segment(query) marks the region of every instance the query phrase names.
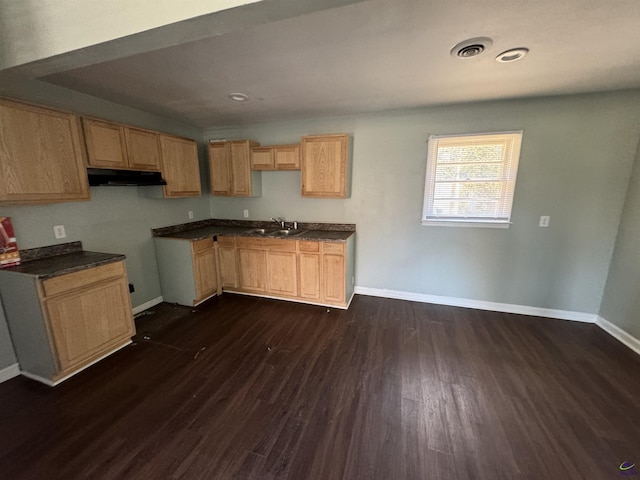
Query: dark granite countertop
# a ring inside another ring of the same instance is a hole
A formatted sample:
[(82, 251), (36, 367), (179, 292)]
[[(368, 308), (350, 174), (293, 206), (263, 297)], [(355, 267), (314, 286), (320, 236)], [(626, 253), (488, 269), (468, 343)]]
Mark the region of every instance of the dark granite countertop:
[[(296, 240), (304, 240), (338, 242), (344, 242), (355, 233), (355, 224), (308, 223), (299, 223), (298, 228), (299, 233), (284, 235), (277, 235), (278, 226), (271, 222), (228, 220), (218, 220), (213, 219), (204, 221), (194, 222), (156, 229), (152, 229), (152, 236), (192, 240), (198, 240), (216, 236), (241, 236), (259, 238), (272, 238)], [(268, 231), (264, 234), (254, 232), (257, 228), (263, 228)]]
[(117, 254), (83, 251), (81, 242), (73, 242), (52, 246), (20, 251), (22, 262), (19, 266), (3, 268), (0, 272), (10, 272), (31, 275), (41, 279), (45, 279), (78, 271), (124, 260), (125, 256), (121, 254)]

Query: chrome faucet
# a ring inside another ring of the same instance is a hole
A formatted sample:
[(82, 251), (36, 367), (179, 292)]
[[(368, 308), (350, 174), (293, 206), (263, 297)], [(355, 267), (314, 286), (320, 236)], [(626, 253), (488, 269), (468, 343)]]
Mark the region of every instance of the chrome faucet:
[(279, 217), (276, 218), (272, 217), (269, 219), (274, 222), (279, 224), (282, 229), (285, 229), (285, 220)]

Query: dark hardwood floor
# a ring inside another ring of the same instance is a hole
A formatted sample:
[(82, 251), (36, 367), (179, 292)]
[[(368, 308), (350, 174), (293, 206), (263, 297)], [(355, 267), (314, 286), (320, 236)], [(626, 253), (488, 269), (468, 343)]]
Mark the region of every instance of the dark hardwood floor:
[(400, 480), (404, 479), (489, 480), (623, 479), (619, 466), (623, 461), (640, 462), (640, 358), (594, 325), (361, 296), (357, 295), (348, 311), (226, 294), (194, 309), (162, 304), (137, 320), (138, 333), (133, 344), (53, 389), (21, 377), (0, 384), (0, 479), (245, 479)]

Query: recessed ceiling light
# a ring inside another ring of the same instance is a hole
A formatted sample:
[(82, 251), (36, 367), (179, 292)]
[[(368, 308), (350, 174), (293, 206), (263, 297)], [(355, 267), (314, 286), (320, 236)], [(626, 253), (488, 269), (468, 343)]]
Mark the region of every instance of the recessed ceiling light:
[(475, 38), (469, 39), (459, 43), (451, 49), (450, 54), (455, 58), (460, 58), (465, 59), (475, 57), (483, 53), (492, 46), (492, 39), (485, 37), (477, 37)]
[(238, 102), (244, 102), (248, 101), (249, 97), (245, 94), (241, 93), (231, 93), (227, 96), (232, 100)]
[(514, 48), (501, 53), (496, 57), (496, 61), (500, 63), (508, 63), (516, 61), (522, 59), (530, 51), (526, 48)]

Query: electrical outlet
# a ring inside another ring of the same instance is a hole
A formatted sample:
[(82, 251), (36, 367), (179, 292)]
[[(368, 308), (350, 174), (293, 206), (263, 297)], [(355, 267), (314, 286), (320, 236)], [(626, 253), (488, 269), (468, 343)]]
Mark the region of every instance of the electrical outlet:
[(248, 209), (244, 209), (243, 214), (244, 218), (248, 218), (249, 217), (249, 213)]
[(189, 219), (193, 219), (194, 218), (193, 211), (188, 211), (188, 217)]
[(549, 225), (550, 220), (550, 216), (542, 216), (540, 217), (539, 226), (542, 227), (548, 227)]
[(62, 239), (66, 238), (66, 234), (65, 229), (63, 225), (57, 225), (53, 227), (54, 233), (56, 239)]

